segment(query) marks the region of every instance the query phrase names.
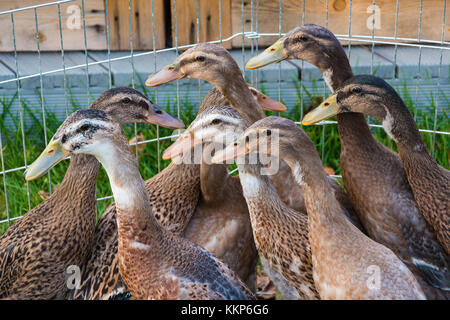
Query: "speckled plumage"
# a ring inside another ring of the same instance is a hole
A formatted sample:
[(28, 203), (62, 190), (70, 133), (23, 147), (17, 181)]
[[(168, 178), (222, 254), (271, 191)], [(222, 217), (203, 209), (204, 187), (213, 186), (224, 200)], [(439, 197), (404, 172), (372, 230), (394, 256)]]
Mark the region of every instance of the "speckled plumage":
[[(420, 151), (416, 149), (414, 144), (406, 145), (402, 145), (398, 143), (399, 153), (415, 199), (420, 211), (426, 220), (434, 230), (441, 244), (450, 256), (450, 171), (439, 166), (430, 154), (424, 144)], [(412, 121), (410, 129), (418, 132), (417, 126)]]
[[(308, 218), (305, 212), (298, 212), (288, 207), (281, 201), (267, 176), (262, 176), (259, 172), (260, 166), (239, 165), (239, 173), (250, 214), (255, 242), (265, 271), (286, 299), (320, 299), (319, 295), (315, 287), (312, 270), (311, 254), (308, 236)], [(248, 175), (257, 180), (258, 186), (257, 195), (245, 190), (253, 187), (247, 185)]]
[[(425, 299), (425, 295), (413, 275), (391, 250), (377, 243), (366, 236), (345, 218), (342, 211), (342, 207), (337, 200), (333, 190), (329, 183), (326, 175), (323, 171), (321, 162), (313, 143), (303, 131), (291, 120), (274, 117), (268, 117), (252, 125), (246, 132), (260, 128), (265, 130), (270, 129), (284, 130), (280, 135), (280, 155), (298, 176), (296, 180), (303, 189), (307, 208), (309, 237), (311, 248), (314, 283), (322, 299)], [(371, 281), (372, 267), (379, 271), (380, 276), (373, 286)]]
[[(62, 182), (48, 199), (31, 210), (25, 216), (14, 223), (0, 238), (0, 298), (15, 299), (64, 299), (68, 289), (66, 283), (66, 270), (71, 265), (80, 266), (88, 253), (94, 239), (95, 221), (95, 186), (99, 166), (98, 162), (94, 157), (87, 155), (74, 155), (71, 159), (70, 165)], [(121, 124), (136, 121), (143, 122), (152, 111), (151, 105), (157, 108), (151, 101), (136, 90), (122, 87), (106, 91), (92, 103), (91, 108), (104, 110), (113, 115)], [(121, 99), (126, 96), (130, 98), (129, 104), (124, 105)], [(91, 111), (89, 116), (96, 117), (100, 116), (100, 112)], [(74, 117), (74, 121), (81, 120)]]
[[(118, 265), (123, 281), (133, 297), (137, 299), (184, 299), (188, 298), (203, 299), (238, 299), (255, 298), (252, 294), (235, 275), (232, 271), (208, 252), (163, 228), (156, 220), (152, 211), (149, 197), (143, 180), (139, 173), (137, 161), (129, 149), (127, 141), (119, 125), (110, 120), (103, 123), (90, 138), (77, 137), (83, 142), (80, 147), (74, 150), (78, 153), (87, 152), (94, 155), (102, 164), (108, 174), (116, 203), (116, 217), (118, 233)], [(75, 152), (71, 147), (71, 139), (69, 139), (62, 147), (71, 152)], [(71, 122), (69, 117), (65, 122)]]
[[(210, 174), (214, 177), (217, 173), (222, 177), (221, 184), (225, 190), (217, 190), (216, 182), (205, 178), (201, 179), (199, 164), (176, 164), (172, 162), (169, 166), (153, 177), (146, 181), (145, 185), (149, 195), (154, 215), (160, 224), (172, 232), (179, 235), (207, 249), (236, 272), (250, 288), (254, 290), (254, 271), (256, 263), (257, 255), (254, 245), (247, 207), (241, 191), (239, 180), (228, 176), (226, 167), (219, 165), (210, 165), (202, 164), (204, 175)], [(89, 257), (81, 267), (82, 273), (81, 287), (71, 292), (70, 299), (103, 299), (114, 298), (116, 294), (121, 294), (125, 289), (117, 265), (117, 234), (115, 204), (111, 204), (103, 215), (97, 227), (95, 244), (92, 248)], [(199, 110), (198, 115), (212, 106), (229, 104), (217, 90), (212, 89), (205, 98)], [(225, 227), (236, 224), (236, 232), (229, 234)], [(103, 237), (104, 233), (111, 234), (111, 237)], [(228, 194), (232, 198), (225, 198)]]
[[(96, 177), (99, 165), (95, 158), (86, 155), (82, 155), (73, 158), (63, 181), (60, 185), (48, 199), (30, 211), (22, 218), (15, 222), (0, 238), (0, 299), (64, 299), (67, 290), (66, 281), (66, 270), (71, 265), (80, 265), (91, 246), (94, 234), (95, 220), (95, 191)], [(83, 168), (83, 175), (79, 174), (78, 168)]]

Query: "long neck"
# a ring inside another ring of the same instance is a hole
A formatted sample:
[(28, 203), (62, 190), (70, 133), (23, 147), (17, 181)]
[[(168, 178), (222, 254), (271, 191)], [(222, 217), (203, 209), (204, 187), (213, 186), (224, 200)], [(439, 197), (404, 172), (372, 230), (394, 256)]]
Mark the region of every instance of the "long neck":
[[(64, 201), (74, 202), (79, 206), (80, 204), (92, 206), (92, 211), (88, 210), (78, 210), (76, 211), (84, 214), (89, 212), (90, 215), (95, 218), (94, 210), (95, 206), (96, 183), (99, 167), (99, 163), (95, 157), (88, 155), (81, 154), (79, 155), (72, 155), (69, 166), (63, 180), (59, 186), (55, 191), (55, 193), (68, 198)], [(61, 212), (51, 211), (59, 214)]]
[(331, 91), (333, 92), (340, 88), (345, 81), (353, 77), (353, 73), (351, 67), (347, 58), (344, 51), (342, 49), (342, 57), (337, 61), (333, 61), (332, 57), (331, 59), (322, 65), (317, 66), (321, 72), (326, 83)]
[(204, 144), (203, 149), (202, 160), (200, 168), (200, 185), (203, 199), (207, 202), (213, 201), (221, 198), (222, 194), (222, 190), (224, 185), (224, 182), (228, 177), (227, 165), (217, 164), (210, 164), (207, 158), (211, 159), (212, 154), (211, 149), (214, 146), (211, 144)]
[[(367, 146), (367, 139), (374, 139), (371, 133), (363, 114), (359, 113), (343, 113), (337, 115), (338, 124), (338, 128), (342, 143), (342, 149), (349, 145), (356, 143), (363, 146)], [(343, 85), (345, 81), (353, 77), (353, 72), (345, 53), (342, 49), (341, 52), (335, 56), (330, 56), (330, 61), (319, 67), (328, 86), (332, 93), (334, 92)]]
[(322, 167), (322, 164), (318, 155), (312, 152), (308, 153), (308, 158), (304, 157), (301, 151), (297, 151), (297, 155), (289, 155), (284, 159), (291, 169), (296, 181), (302, 188), (304, 195), (310, 226), (314, 226), (315, 230), (321, 230), (327, 232), (334, 232), (333, 229), (342, 226), (347, 226), (348, 222), (344, 215), (341, 207), (336, 198), (335, 193), (328, 180), (327, 176)]
[(120, 143), (114, 144), (107, 144), (105, 147), (105, 152), (101, 152), (99, 159), (106, 171), (108, 175), (116, 204), (119, 236), (119, 239), (123, 237), (128, 238), (140, 238), (144, 234), (144, 241), (149, 242), (161, 232), (161, 228), (158, 224), (152, 212), (149, 197), (146, 191), (144, 181), (139, 172), (137, 161), (131, 152), (124, 137)]
[(414, 178), (425, 179), (431, 178), (434, 174), (439, 172), (441, 169), (429, 152), (421, 136), (418, 128), (411, 114), (402, 101), (397, 102), (401, 105), (391, 106), (391, 110), (387, 110), (388, 114), (386, 117), (389, 121), (383, 121), (384, 128), (395, 142), (398, 148), (400, 157), (402, 161), (409, 180)]
[(263, 112), (259, 107), (254, 98), (247, 84), (239, 71), (239, 73), (235, 72), (234, 76), (230, 77), (231, 80), (226, 82), (226, 84), (222, 86), (216, 86), (222, 93), (229, 102), (233, 108), (237, 110), (252, 123), (253, 123), (261, 119), (265, 116)]
[(281, 221), (285, 220), (291, 211), (287, 207), (280, 199), (270, 180), (268, 175), (263, 175), (260, 170), (262, 167), (258, 165), (254, 165), (238, 164), (239, 173), (239, 177), (242, 187), (244, 196), (248, 206), (253, 228), (257, 230), (259, 224), (265, 224), (265, 221)]

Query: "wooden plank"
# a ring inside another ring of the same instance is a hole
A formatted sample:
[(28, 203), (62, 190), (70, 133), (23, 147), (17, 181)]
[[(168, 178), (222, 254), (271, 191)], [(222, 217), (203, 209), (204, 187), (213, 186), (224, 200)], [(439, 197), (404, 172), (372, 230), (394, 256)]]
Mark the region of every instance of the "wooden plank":
[[(444, 0), (428, 0), (423, 2), (421, 30), (421, 39), (441, 41), (441, 37), (443, 17)], [(412, 38), (417, 39), (419, 26), (420, 0), (399, 0), (399, 8), (397, 38)], [(372, 26), (373, 0), (361, 0), (352, 2), (351, 23), (351, 35), (372, 36)], [(375, 36), (387, 36), (392, 38), (395, 34), (396, 0), (376, 0), (376, 27), (374, 31)], [(348, 34), (349, 26), (349, 14), (350, 0), (328, 0), (328, 27), (334, 34)], [(279, 33), (279, 0), (259, 0), (258, 29), (259, 33)], [(294, 0), (282, 0), (282, 33), (286, 32), (301, 24), (302, 18), (302, 1)], [(305, 23), (312, 23), (326, 26), (326, 0), (305, 0)], [(234, 34), (242, 31), (242, 0), (232, 0), (232, 33)], [(251, 31), (251, 0), (244, 0), (245, 31)], [(261, 46), (267, 46), (274, 42), (278, 37), (261, 37), (258, 42)], [(450, 41), (450, 19), (446, 19), (445, 32), (445, 41)], [(241, 47), (242, 37), (236, 37), (232, 43), (233, 47)], [(446, 18), (450, 13), (450, 6), (447, 5)], [(245, 45), (250, 46), (250, 40), (246, 39)], [(363, 42), (351, 42), (355, 45), (364, 44)], [(254, 17), (256, 18), (256, 5), (254, 5)]]
[[(84, 49), (84, 33), (83, 29), (82, 4), (81, 0), (60, 5), (64, 50), (77, 50)], [(85, 2), (85, 13), (87, 46), (89, 50), (102, 50), (106, 49), (105, 25), (104, 0), (90, 0)], [(37, 8), (40, 46), (41, 51), (52, 51), (61, 50), (59, 28), (58, 10), (56, 5)], [(37, 49), (34, 9), (27, 10), (14, 13), (14, 20), (16, 40), (16, 46), (18, 51), (36, 51)], [(0, 35), (0, 51), (13, 51), (12, 23), (10, 14), (0, 15), (0, 24), (2, 28)], [(0, 1), (0, 11), (25, 7), (43, 3), (35, 0), (11, 0), (9, 1)]]
[[(178, 39), (177, 44), (180, 46), (190, 44), (197, 43), (197, 2), (192, 0), (176, 0), (176, 18), (174, 8), (174, 1), (171, 0), (172, 47), (176, 45), (176, 35)], [(219, 0), (199, 0), (199, 36), (200, 42), (212, 41), (220, 39), (219, 12)], [(221, 0), (222, 32), (222, 39), (229, 37), (231, 34), (231, 0)], [(231, 48), (231, 41), (223, 42), (223, 46), (227, 48)], [(175, 17), (177, 22), (177, 36), (175, 33)]]
[[(129, 2), (124, 0), (108, 0), (108, 13), (110, 32), (110, 45), (112, 50), (130, 50), (130, 27)], [(151, 0), (131, 0), (131, 19), (133, 35), (133, 49), (138, 50), (148, 50), (153, 49), (152, 7)], [(164, 20), (164, 0), (154, 0), (153, 4), (155, 12), (154, 16), (155, 20), (156, 49), (164, 48), (166, 44), (166, 36)]]

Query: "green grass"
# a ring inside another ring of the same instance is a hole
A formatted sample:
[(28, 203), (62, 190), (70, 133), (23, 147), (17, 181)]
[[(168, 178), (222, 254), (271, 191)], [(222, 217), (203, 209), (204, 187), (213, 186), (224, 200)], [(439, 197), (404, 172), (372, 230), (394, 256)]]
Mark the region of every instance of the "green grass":
[[(0, 115), (0, 127), (2, 139), (5, 170), (24, 166), (24, 147), (22, 141), (24, 135), (26, 159), (29, 164), (36, 159), (45, 146), (44, 139), (44, 128), (42, 122), (42, 115), (38, 112), (32, 113), (27, 102), (23, 100), (24, 108), (24, 116), (33, 123), (22, 131), (19, 115), (11, 113), (11, 104), (18, 98), (16, 96), (0, 98), (0, 102), (3, 111)], [(49, 192), (49, 176), (47, 175), (27, 184), (23, 178), (23, 170), (6, 173), (6, 182), (9, 212), (11, 217), (23, 215), (41, 202), (40, 191)], [(323, 161), (325, 165), (334, 169), (336, 174), (340, 174), (339, 158), (340, 150), (340, 142), (336, 125), (303, 127), (315, 144), (320, 155), (323, 147)], [(143, 149), (140, 153), (140, 171), (145, 180), (158, 173), (158, 155), (157, 142), (151, 142), (143, 145)], [(308, 106), (302, 103), (300, 91), (303, 89), (303, 97), (311, 99), (323, 95), (323, 88), (315, 86), (311, 91), (301, 88), (298, 80), (294, 80), (297, 86), (298, 99), (294, 106), (288, 106), (289, 110), (282, 115), (296, 121), (300, 121), (302, 110), (305, 115)], [(429, 101), (423, 110), (417, 110), (416, 115), (419, 128), (433, 130), (434, 126), (435, 103), (434, 98), (430, 92)], [(445, 168), (449, 168), (449, 136), (437, 134), (435, 143), (434, 156), (437, 162)], [(97, 197), (103, 197), (112, 195), (105, 171), (101, 168), (97, 182)], [(195, 118), (194, 106), (186, 98), (181, 97), (181, 117), (187, 125)], [(51, 184), (53, 188), (61, 182), (70, 161), (63, 161), (51, 170)], [(46, 113), (47, 136), (49, 140), (61, 123), (53, 113)], [(0, 221), (7, 218), (6, 202), (3, 176), (0, 176)], [(157, 137), (156, 127), (143, 124), (137, 124), (137, 131), (144, 134), (145, 139), (153, 139)], [(395, 145), (386, 134), (382, 128), (372, 128), (373, 134), (384, 144), (396, 150)], [(438, 115), (436, 130), (450, 132), (450, 127), (447, 114)], [(414, 95), (407, 92), (406, 86), (395, 88), (403, 94), (405, 102), (413, 113)], [(113, 199), (98, 201), (98, 215), (100, 215)], [(70, 112), (81, 107), (72, 94), (70, 94)], [(430, 151), (433, 143), (432, 134), (424, 133), (422, 135)], [(7, 116), (12, 117), (16, 130), (7, 129), (4, 124)], [(135, 135), (134, 125), (129, 125), (124, 128), (127, 137), (131, 138)], [(169, 103), (161, 106), (176, 116), (176, 105)], [(160, 141), (160, 148), (161, 152), (171, 144), (171, 139)], [(171, 130), (160, 128), (158, 134), (162, 137), (172, 134)], [(6, 230), (8, 224), (4, 223), (0, 225), (0, 234)], [(160, 165), (161, 170), (167, 166), (169, 162), (161, 160)], [(150, 96), (145, 87), (137, 88)], [(28, 187), (30, 195), (30, 203), (28, 203)]]

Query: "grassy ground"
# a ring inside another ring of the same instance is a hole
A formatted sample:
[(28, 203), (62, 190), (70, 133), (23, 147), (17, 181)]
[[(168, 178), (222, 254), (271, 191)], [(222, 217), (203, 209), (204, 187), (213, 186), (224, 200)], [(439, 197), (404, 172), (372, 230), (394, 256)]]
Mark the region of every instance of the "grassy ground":
[[(24, 147), (22, 141), (24, 135), (26, 157), (29, 164), (36, 159), (44, 147), (42, 115), (32, 113), (25, 100), (24, 110), (25, 114), (32, 119), (32, 124), (22, 131), (19, 115), (11, 113), (10, 108), (17, 96), (0, 98), (0, 103), (3, 111), (0, 115), (0, 123), (4, 160), (4, 165), (6, 170), (24, 166)], [(8, 204), (10, 218), (23, 215), (42, 201), (50, 190), (49, 176), (47, 175), (27, 184), (23, 178), (23, 170), (7, 173), (5, 178), (0, 174), (0, 220), (7, 219), (6, 201)], [(323, 161), (325, 165), (335, 170), (336, 174), (340, 174), (339, 158), (340, 150), (340, 143), (336, 124), (324, 126), (313, 126), (304, 128), (315, 144), (319, 153), (323, 155)], [(145, 180), (158, 173), (158, 142), (151, 142), (143, 145), (138, 152), (140, 161), (140, 171)], [(441, 166), (449, 169), (449, 135), (436, 135), (434, 157)], [(419, 128), (433, 130), (435, 109), (433, 97), (430, 93), (429, 103), (421, 110), (417, 110), (417, 123)], [(293, 106), (288, 106), (289, 110), (282, 115), (298, 122), (310, 106), (301, 103), (300, 87), (298, 87), (298, 96), (297, 103)], [(105, 172), (102, 168), (98, 176), (97, 189), (97, 197), (111, 196), (111, 189)], [(69, 162), (64, 161), (51, 170), (51, 183), (52, 189), (62, 181)], [(181, 115), (184, 122), (188, 125), (195, 117), (194, 107), (187, 99), (182, 99), (181, 108)], [(157, 127), (137, 123), (137, 132), (143, 135), (144, 140), (157, 138)], [(60, 124), (54, 114), (46, 113), (47, 135), (50, 139)], [(395, 149), (395, 145), (381, 128), (372, 128), (373, 133), (382, 143)], [(438, 116), (436, 130), (450, 132), (450, 127), (448, 115), (444, 113)], [(4, 125), (5, 116), (11, 116), (15, 123), (17, 130), (7, 130)], [(317, 102), (321, 100), (314, 92), (323, 93), (323, 90), (315, 90), (311, 92), (303, 91), (303, 96)], [(406, 90), (406, 86), (398, 89), (403, 95), (408, 106), (412, 108), (413, 100)], [(102, 213), (112, 199), (98, 201), (98, 216)], [(430, 151), (431, 150), (433, 134), (424, 133), (422, 135)], [(134, 124), (124, 127), (126, 133), (129, 138), (135, 136)], [(160, 141), (160, 153), (171, 143), (171, 139)], [(159, 128), (159, 136), (163, 137), (172, 134), (171, 130)], [(176, 105), (168, 104), (164, 106), (171, 114), (176, 114)], [(74, 110), (84, 106), (79, 106), (75, 99), (71, 98), (71, 105)], [(4, 223), (0, 225), (0, 234), (6, 230), (8, 224)], [(169, 162), (160, 160), (160, 169), (166, 167)], [(6, 180), (7, 198), (4, 191)], [(145, 92), (145, 88), (137, 88)], [(31, 197), (28, 201), (28, 191)]]

